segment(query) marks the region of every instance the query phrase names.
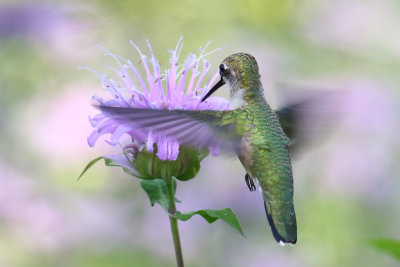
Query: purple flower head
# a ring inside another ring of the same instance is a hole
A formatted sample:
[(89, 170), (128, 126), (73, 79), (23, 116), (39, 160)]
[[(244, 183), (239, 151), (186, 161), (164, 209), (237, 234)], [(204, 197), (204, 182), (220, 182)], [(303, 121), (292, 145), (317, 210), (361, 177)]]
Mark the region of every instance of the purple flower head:
[[(99, 97), (93, 95), (93, 100), (104, 106), (177, 110), (225, 110), (229, 108), (229, 102), (223, 98), (215, 97), (209, 98), (209, 101), (201, 102), (201, 100), (218, 77), (218, 72), (210, 79), (206, 86), (202, 85), (205, 77), (210, 68), (209, 62), (204, 58), (219, 49), (206, 53), (207, 45), (196, 53), (190, 54), (181, 66), (178, 62), (182, 47), (181, 38), (176, 47), (171, 53), (171, 58), (165, 71), (161, 73), (161, 67), (154, 55), (149, 43), (147, 41), (150, 57), (142, 53), (136, 45), (131, 41), (132, 45), (136, 48), (140, 55), (140, 63), (144, 69), (146, 77), (142, 77), (130, 60), (125, 59), (106, 50), (106, 55), (112, 56), (119, 65), (118, 69), (112, 68), (118, 75), (120, 80), (116, 81), (89, 68), (93, 72), (100, 78), (103, 87), (112, 95), (111, 99), (106, 101)], [(179, 152), (179, 142), (169, 137), (151, 133), (145, 134), (130, 124), (102, 113), (90, 118), (91, 125), (95, 129), (88, 138), (88, 146), (93, 146), (98, 138), (104, 134), (111, 134), (110, 140), (105, 141), (114, 146), (118, 144), (122, 135), (127, 134), (136, 142), (142, 145), (146, 145), (148, 151), (153, 153), (153, 145), (157, 143), (157, 156), (163, 160), (176, 160)], [(212, 146), (209, 150), (214, 151)]]

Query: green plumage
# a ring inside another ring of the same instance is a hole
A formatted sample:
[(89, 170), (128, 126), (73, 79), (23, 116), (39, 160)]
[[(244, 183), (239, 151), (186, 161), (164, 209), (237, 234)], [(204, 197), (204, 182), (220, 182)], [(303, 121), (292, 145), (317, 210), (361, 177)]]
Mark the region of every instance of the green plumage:
[(297, 238), (297, 232), (296, 221), (293, 203), (293, 183), (291, 163), (288, 147), (290, 141), (283, 132), (276, 115), (266, 103), (263, 106), (260, 102), (258, 105), (249, 104), (248, 112), (252, 112), (254, 117), (253, 122), (255, 127), (252, 131), (251, 145), (254, 147), (253, 162), (249, 169), (253, 176), (258, 179), (261, 188), (263, 192), (266, 210), (274, 235), (277, 240), (281, 238), (285, 242), (295, 243)]
[(266, 101), (259, 77), (258, 67), (254, 58), (247, 54), (238, 53), (231, 56), (224, 60), (223, 64), (229, 69), (231, 73), (222, 73), (226, 81), (231, 87), (231, 99), (240, 94), (243, 100), (243, 105), (234, 110), (220, 113), (222, 124), (236, 123), (236, 133), (243, 137), (241, 149), (238, 156), (251, 178), (258, 180), (263, 196), (268, 219), (275, 239), (279, 242), (295, 244), (297, 240), (297, 227), (293, 201), (293, 177), (289, 149), (290, 139), (284, 134), (277, 115), (270, 107)]

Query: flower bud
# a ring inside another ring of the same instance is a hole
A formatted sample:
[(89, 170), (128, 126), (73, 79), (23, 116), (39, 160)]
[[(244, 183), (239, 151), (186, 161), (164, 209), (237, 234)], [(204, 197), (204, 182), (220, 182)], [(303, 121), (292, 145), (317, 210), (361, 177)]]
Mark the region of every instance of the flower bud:
[[(124, 147), (125, 154), (131, 165), (136, 171), (142, 179), (165, 179), (173, 176), (179, 180), (186, 181), (195, 177), (200, 168), (200, 162), (204, 157), (208, 155), (208, 152), (200, 152), (195, 149), (186, 147), (180, 147), (180, 150), (176, 160), (173, 161), (169, 160), (162, 161), (157, 155), (157, 150), (154, 146), (153, 152), (149, 152), (143, 148), (140, 152), (135, 146)], [(131, 156), (133, 160), (129, 160)]]

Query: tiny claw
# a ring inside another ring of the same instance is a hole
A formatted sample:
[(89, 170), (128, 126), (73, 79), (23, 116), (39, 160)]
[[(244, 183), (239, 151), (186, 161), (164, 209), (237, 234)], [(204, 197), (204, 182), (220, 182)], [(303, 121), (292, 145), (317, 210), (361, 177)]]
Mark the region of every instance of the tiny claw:
[(250, 174), (246, 173), (245, 178), (246, 183), (250, 191), (255, 191), (256, 189), (256, 185), (255, 187), (254, 180), (248, 175)]

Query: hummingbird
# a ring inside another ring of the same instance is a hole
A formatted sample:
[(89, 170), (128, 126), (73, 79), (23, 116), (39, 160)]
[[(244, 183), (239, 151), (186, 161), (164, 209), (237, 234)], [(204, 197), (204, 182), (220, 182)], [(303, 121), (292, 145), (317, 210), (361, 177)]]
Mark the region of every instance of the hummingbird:
[(295, 244), (297, 240), (297, 226), (293, 200), (293, 177), (289, 147), (292, 142), (289, 137), (293, 131), (293, 124), (286, 112), (274, 111), (266, 101), (257, 63), (254, 57), (246, 53), (236, 53), (223, 60), (219, 67), (220, 79), (200, 101), (203, 102), (221, 87), (226, 84), (229, 88), (230, 102), (231, 109), (223, 111), (201, 110), (165, 110), (99, 106), (100, 110), (116, 119), (135, 125), (135, 129), (139, 129), (147, 133), (155, 133), (175, 139), (182, 145), (192, 146), (201, 149), (216, 147), (221, 151), (226, 151), (237, 155), (246, 172), (245, 180), (250, 191), (255, 191), (257, 184), (262, 194), (267, 217), (274, 239), (282, 245), (289, 244)]

